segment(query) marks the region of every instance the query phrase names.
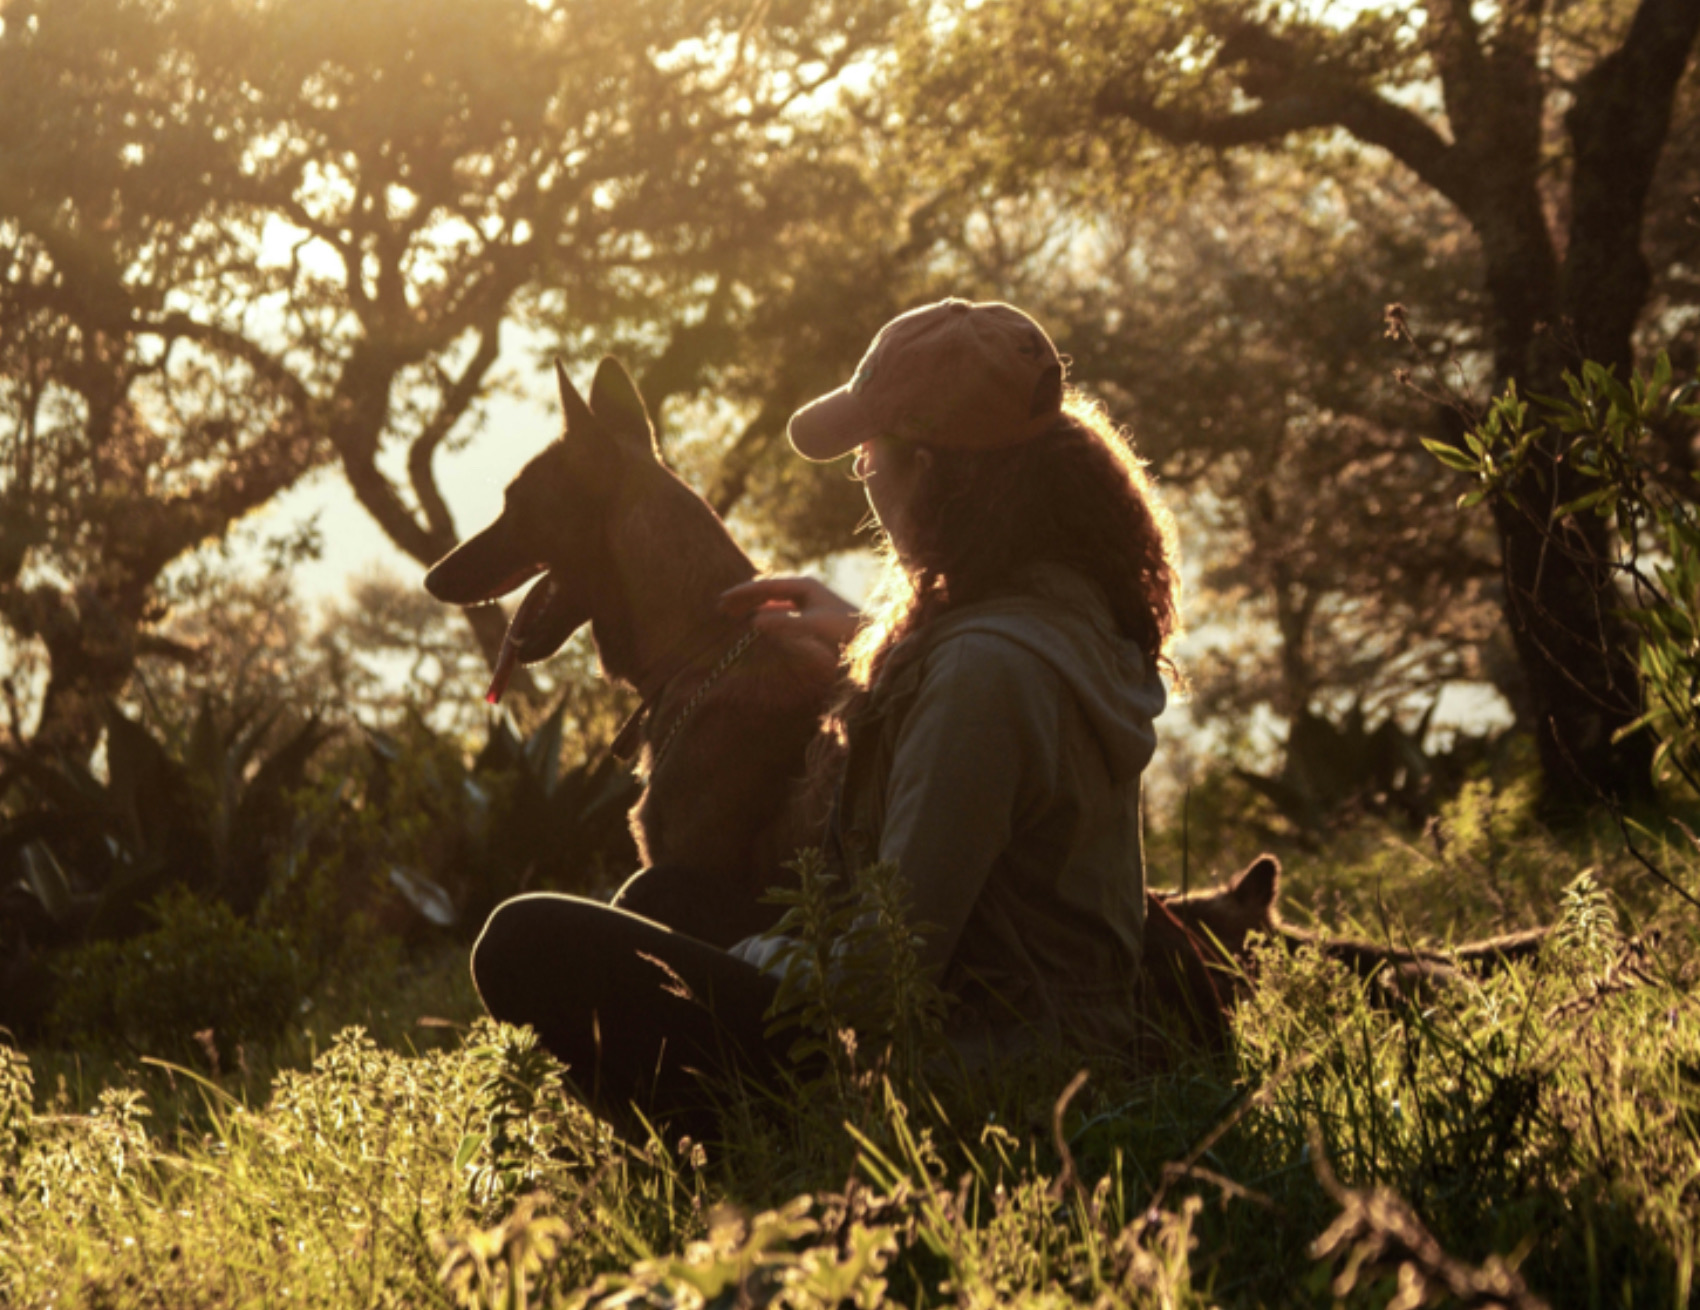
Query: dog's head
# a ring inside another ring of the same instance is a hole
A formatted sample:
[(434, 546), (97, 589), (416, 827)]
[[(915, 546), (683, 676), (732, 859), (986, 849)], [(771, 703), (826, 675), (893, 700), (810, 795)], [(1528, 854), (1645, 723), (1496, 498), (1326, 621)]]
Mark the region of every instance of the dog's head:
[(1265, 853), (1231, 879), (1226, 887), (1185, 894), (1158, 895), (1169, 911), (1191, 931), (1218, 944), (1236, 958), (1244, 958), (1248, 936), (1254, 932), (1272, 935), (1279, 920), (1277, 905), (1281, 872), (1277, 858)]
[(607, 585), (609, 566), (605, 520), (635, 476), (660, 468), (648, 412), (634, 383), (619, 362), (610, 357), (599, 363), (588, 404), (575, 390), (558, 361), (556, 367), (564, 413), (563, 436), (533, 458), (505, 488), (503, 511), (489, 526), (460, 544), (429, 571), (424, 583), (431, 596), (453, 605), (470, 606), (492, 602), (537, 578), (511, 622), (487, 699), (498, 701), (515, 665), (535, 663), (555, 653), (575, 631), (598, 615), (599, 588)]

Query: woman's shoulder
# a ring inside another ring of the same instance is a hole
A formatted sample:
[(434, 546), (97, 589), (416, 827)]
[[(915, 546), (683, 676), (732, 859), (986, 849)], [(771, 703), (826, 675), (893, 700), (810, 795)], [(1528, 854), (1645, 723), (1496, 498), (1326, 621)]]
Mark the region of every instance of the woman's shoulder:
[(1006, 691), (1035, 690), (1054, 685), (1059, 676), (1054, 653), (1047, 653), (1042, 642), (1034, 641), (1035, 631), (1018, 616), (989, 616), (985, 622), (963, 625), (944, 635), (927, 650), (918, 671), (923, 684), (946, 681), (978, 687), (988, 692), (1001, 689)]
[(875, 696), (879, 701), (904, 700), (926, 684), (986, 682), (991, 685), (1030, 681), (1034, 688), (1054, 691), (1057, 681), (1081, 689), (1096, 688), (1117, 696), (1136, 695), (1147, 715), (1161, 712), (1162, 684), (1137, 643), (1117, 632), (1102, 594), (1089, 580), (1061, 565), (1026, 569), (1011, 590), (949, 611), (906, 639), (888, 665)]
[(1122, 673), (1142, 682), (1148, 675), (1148, 663), (1136, 643), (1118, 633), (1103, 591), (1084, 576), (1062, 565), (1033, 565), (1018, 574), (1009, 591), (947, 612), (924, 634), (926, 658), (935, 660), (948, 651), (971, 651), (975, 658), (1023, 667), (1037, 663), (1066, 669), (1083, 660), (1096, 664), (1108, 659), (1121, 667)]

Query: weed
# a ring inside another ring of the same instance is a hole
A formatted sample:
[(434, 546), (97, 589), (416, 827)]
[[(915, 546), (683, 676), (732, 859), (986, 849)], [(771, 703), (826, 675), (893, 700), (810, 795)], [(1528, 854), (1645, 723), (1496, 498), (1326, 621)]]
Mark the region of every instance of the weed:
[[(1416, 1304), (1689, 1305), (1700, 1224), (1700, 932), (1691, 921), (1624, 902), (1622, 866), (1579, 837), (1567, 848), (1523, 829), (1514, 796), (1477, 789), (1442, 817), (1459, 877), (1497, 862), (1506, 883), (1560, 909), (1544, 951), (1489, 978), (1444, 980), (1418, 1004), (1393, 1004), (1315, 952), (1265, 952), (1235, 1023), (1234, 1056), (1184, 1062), (1159, 1077), (1110, 1059), (1079, 1067), (1039, 1058), (971, 1079), (929, 1077), (879, 1053), (919, 1031), (925, 996), (907, 992), (911, 1027), (837, 986), (849, 971), (893, 970), (909, 931), (875, 884), (837, 900), (806, 876), (794, 926), (861, 932), (868, 961), (824, 949), (798, 994), (823, 1060), (829, 1036), (857, 1024), (858, 1062), (757, 1105), (730, 1103), (725, 1143), (622, 1143), (578, 1103), (531, 1033), (479, 1021), (433, 1050), (395, 1050), (408, 1028), (346, 1029), (304, 1064), (261, 1081), (155, 1063), (133, 1071), (0, 1048), (0, 1304), (15, 1305), (327, 1306), (1092, 1305)], [(1421, 910), (1440, 855), (1385, 842), (1385, 828), (1356, 847), (1342, 841), (1307, 870), (1317, 902), (1364, 906), (1378, 884), (1406, 919), (1444, 936), (1453, 906)], [(458, 959), (384, 1012), (462, 1014), (465, 970)], [(297, 1027), (255, 1055), (279, 1064), (310, 1045), (312, 1028)], [(319, 1024), (370, 988), (349, 975), (309, 1018)], [(1691, 880), (1696, 857), (1673, 845), (1660, 854)]]

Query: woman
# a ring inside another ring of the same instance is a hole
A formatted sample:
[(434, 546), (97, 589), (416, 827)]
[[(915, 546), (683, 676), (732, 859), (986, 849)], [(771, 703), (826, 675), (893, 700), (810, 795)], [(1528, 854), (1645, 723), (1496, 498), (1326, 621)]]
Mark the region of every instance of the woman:
[[(954, 1002), (947, 1029), (958, 1049), (976, 1061), (1055, 1042), (1125, 1050), (1139, 1031), (1137, 992), (1145, 904), (1138, 789), (1166, 696), (1158, 673), (1176, 625), (1172, 531), (1137, 464), (1099, 411), (1064, 393), (1062, 359), (1037, 322), (1009, 305), (949, 300), (904, 314), (881, 330), (850, 383), (796, 413), (790, 439), (802, 457), (825, 462), (850, 453), (890, 547), (886, 600), (867, 621), (817, 581), (767, 578), (732, 589), (722, 602), (730, 612), (754, 612), (756, 626), (797, 625), (832, 653), (846, 648), (849, 693), (836, 714), (846, 746), (828, 838), (828, 858), (847, 871), (878, 859), (895, 861), (912, 894), (914, 921), (928, 926), (921, 957)], [(743, 1065), (759, 1075), (781, 1057), (762, 1032), (782, 943), (770, 936), (747, 939), (727, 953), (618, 910), (561, 897), (531, 897), (498, 909), (474, 953), (474, 977), (493, 1015), (533, 1025), (605, 1113), (630, 1100), (659, 1112), (690, 1104), (698, 1092), (693, 1071)]]

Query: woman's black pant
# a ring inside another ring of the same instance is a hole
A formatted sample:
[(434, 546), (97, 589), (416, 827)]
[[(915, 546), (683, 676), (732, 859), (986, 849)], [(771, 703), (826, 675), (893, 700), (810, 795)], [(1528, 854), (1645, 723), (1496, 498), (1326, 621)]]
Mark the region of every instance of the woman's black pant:
[(619, 907), (624, 891), (613, 905), (557, 894), (530, 894), (506, 901), (493, 912), (472, 953), (472, 974), (487, 1010), (499, 1021), (533, 1026), (543, 1046), (564, 1063), (593, 1111), (622, 1127), (630, 1127), (629, 1110), (634, 1105), (653, 1122), (667, 1120), (698, 1138), (713, 1135), (715, 1102), (737, 1077), (771, 1084), (791, 1036), (766, 1037), (766, 1016), (778, 987), (774, 980), (751, 965), (687, 933)]

